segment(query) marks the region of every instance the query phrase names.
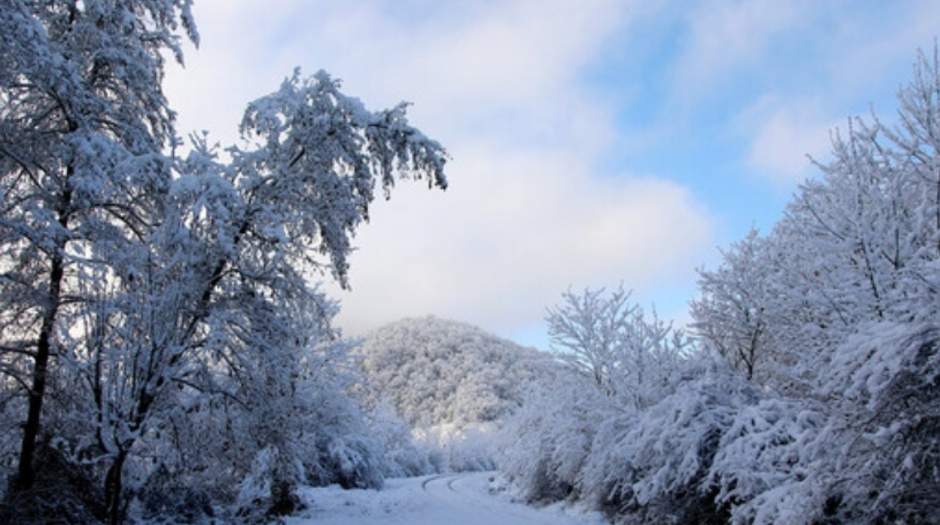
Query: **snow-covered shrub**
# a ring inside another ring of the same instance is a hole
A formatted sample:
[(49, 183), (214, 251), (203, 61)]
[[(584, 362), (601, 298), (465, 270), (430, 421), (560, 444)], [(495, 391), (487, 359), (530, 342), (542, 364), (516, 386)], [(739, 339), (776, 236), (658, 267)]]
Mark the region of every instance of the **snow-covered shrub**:
[(384, 452), (383, 474), (386, 478), (395, 477), (409, 477), (442, 472), (446, 469), (443, 454), (435, 445), (416, 438), (410, 427), (399, 417), (389, 403), (381, 403), (367, 413), (370, 434), (379, 441)]
[(940, 410), (936, 409), (940, 390), (939, 330), (930, 325), (904, 325), (880, 323), (860, 331), (836, 351), (832, 369), (819, 376), (825, 383), (819, 388), (819, 399), (789, 399), (767, 398), (740, 411), (722, 439), (710, 473), (710, 481), (720, 487), (718, 502), (729, 506), (734, 523), (837, 523), (930, 522), (940, 484)]
[(202, 523), (208, 521), (215, 516), (212, 496), (198, 485), (186, 483), (181, 479), (173, 475), (165, 465), (161, 465), (152, 473), (136, 496), (139, 503), (141, 517), (151, 523), (162, 524), (182, 523), (191, 524)]
[(643, 411), (609, 419), (601, 425), (592, 445), (593, 452), (586, 464), (580, 478), (583, 492), (608, 512), (628, 520), (676, 523), (710, 520), (724, 512), (715, 503), (711, 487), (705, 481), (713, 460), (718, 453), (720, 441), (739, 411), (757, 401), (759, 391), (738, 376), (721, 370), (713, 370), (701, 377), (678, 383), (674, 393)]
[(0, 501), (3, 501), (8, 485), (8, 479), (15, 471), (22, 431), (20, 421), (20, 416), (23, 410), (24, 394), (18, 384), (0, 374)]
[(686, 344), (681, 332), (628, 302), (630, 294), (621, 287), (608, 293), (603, 289), (564, 293), (562, 304), (549, 310), (547, 318), (557, 361), (538, 369), (539, 381), (528, 390), (525, 403), (508, 422), (503, 434), (505, 442), (498, 466), (516, 486), (522, 497), (530, 501), (548, 501), (580, 498), (597, 487), (582, 483), (585, 465), (608, 452), (608, 443), (598, 444), (598, 431), (608, 422), (630, 420), (672, 392), (681, 375), (680, 369), (688, 358), (684, 351)]
[(763, 524), (804, 522), (823, 508), (826, 500), (825, 492), (816, 479), (817, 470), (824, 469), (819, 457), (824, 454), (826, 416), (804, 401), (787, 401), (776, 399), (764, 399), (758, 403), (741, 408), (734, 417), (733, 421), (717, 444), (717, 450), (706, 485), (718, 487), (716, 503), (729, 508), (734, 522)]
[(477, 423), (458, 426), (454, 424), (442, 424), (427, 428), (415, 429), (414, 434), (415, 439), (424, 448), (433, 452), (436, 461), (440, 461), (440, 469), (448, 471), (470, 471), (491, 470), (496, 468), (495, 457), (497, 453), (498, 441), (496, 437), (499, 430), (495, 423)]
[(844, 520), (882, 522), (927, 522), (934, 518), (940, 499), (940, 361), (940, 328), (935, 324), (911, 324), (881, 323), (868, 327), (840, 348), (833, 360), (835, 367), (820, 390), (837, 400), (834, 404), (842, 417), (832, 424), (842, 441), (831, 459), (833, 473), (828, 492), (833, 501), (832, 513)]
[(33, 489), (26, 491), (19, 490), (10, 492), (4, 502), (0, 503), (0, 523), (13, 523), (25, 525), (42, 525), (50, 523), (97, 523), (103, 521), (107, 515), (107, 509), (103, 504), (104, 498), (99, 484), (95, 483), (95, 472), (90, 466), (77, 464), (48, 442), (41, 442), (36, 455), (37, 478)]
[(206, 497), (223, 514), (233, 506), (237, 498), (240, 484), (249, 473), (258, 451), (264, 447), (251, 434), (243, 406), (228, 396), (193, 396), (180, 391), (181, 398), (171, 402), (180, 409), (167, 411), (147, 438), (141, 442), (141, 456), (156, 459), (143, 462), (135, 461), (131, 464), (141, 471), (143, 479), (138, 497), (142, 513), (155, 516), (161, 514), (169, 521), (185, 521), (205, 510), (201, 502)]
[[(169, 412), (145, 442), (149, 448), (144, 455), (160, 459), (158, 465), (149, 469), (150, 474), (139, 496), (142, 515), (161, 515), (170, 522), (184, 522), (211, 509), (222, 517), (236, 515), (236, 521), (260, 520), (297, 509), (296, 488), (301, 484), (325, 485), (335, 483), (348, 487), (380, 487), (386, 472), (390, 470), (382, 439), (371, 431), (375, 426), (348, 391), (355, 378), (355, 368), (347, 358), (345, 344), (330, 344), (294, 354), (300, 362), (282, 362), (279, 366), (294, 366), (293, 372), (274, 376), (292, 379), (279, 388), (264, 369), (254, 369), (259, 382), (225, 384), (219, 377), (215, 385), (226, 395), (202, 396), (189, 400), (175, 399), (172, 404), (184, 409)], [(275, 366), (274, 361), (267, 361), (264, 366)]]
[(366, 434), (352, 433), (347, 435), (327, 436), (319, 436), (315, 446), (316, 458), (307, 458), (307, 470), (309, 482), (314, 485), (338, 484), (344, 488), (377, 488), (382, 486), (385, 457), (379, 443)]
[(591, 446), (598, 423), (613, 412), (608, 399), (581, 376), (564, 370), (546, 376), (545, 381), (531, 387), (524, 404), (507, 422), (502, 432), (503, 445), (498, 460), (500, 470), (513, 482), (523, 498), (529, 501), (555, 501), (574, 496), (578, 477), (583, 464), (591, 452)]
[(236, 516), (245, 522), (253, 522), (264, 523), (274, 516), (284, 515), (299, 509), (301, 504), (299, 499), (290, 485), (291, 480), (302, 479), (302, 465), (298, 464), (289, 454), (284, 454), (275, 447), (265, 447), (256, 455), (249, 473), (241, 482), (236, 503)]
[(329, 346), (309, 356), (305, 364), (308, 371), (305, 381), (298, 387), (295, 397), (300, 406), (295, 416), (302, 421), (300, 431), (289, 440), (298, 448), (298, 457), (305, 469), (308, 483), (319, 485), (337, 483), (346, 488), (376, 488), (382, 485), (386, 459), (382, 441), (370, 431), (368, 414), (351, 392), (357, 382), (361, 381), (358, 370), (348, 353), (348, 344)]

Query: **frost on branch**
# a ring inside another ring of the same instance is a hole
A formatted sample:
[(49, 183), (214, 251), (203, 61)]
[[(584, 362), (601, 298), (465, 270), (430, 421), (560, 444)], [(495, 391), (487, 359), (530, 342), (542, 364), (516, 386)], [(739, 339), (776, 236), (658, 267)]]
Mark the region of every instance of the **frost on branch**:
[[(249, 213), (281, 214), (275, 220), (289, 238), (301, 238), (329, 257), (334, 278), (346, 286), (351, 234), (363, 220), (368, 220), (368, 209), (375, 196), (375, 187), (378, 183), (387, 198), (396, 176), (426, 179), (430, 187), (447, 188), (443, 170), (446, 158), (443, 148), (407, 123), (404, 104), (389, 110), (374, 112), (367, 111), (359, 100), (342, 94), (338, 82), (322, 71), (304, 80), (296, 70), (277, 92), (252, 102), (246, 111), (240, 127), (243, 137), (258, 142), (256, 149), (232, 149), (234, 178), (250, 197), (246, 203)], [(255, 201), (266, 208), (255, 212), (249, 210)]]

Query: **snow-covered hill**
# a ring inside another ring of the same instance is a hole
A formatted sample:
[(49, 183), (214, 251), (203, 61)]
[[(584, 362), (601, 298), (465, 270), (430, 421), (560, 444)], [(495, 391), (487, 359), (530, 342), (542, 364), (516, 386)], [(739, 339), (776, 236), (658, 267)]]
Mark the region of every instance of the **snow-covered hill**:
[(366, 396), (372, 402), (388, 401), (413, 428), (451, 427), (460, 430), (476, 425), (496, 422), (520, 405), (524, 388), (551, 360), (548, 355), (490, 334), (472, 325), (433, 317), (403, 319), (378, 329), (369, 334), (357, 349), (369, 386)]

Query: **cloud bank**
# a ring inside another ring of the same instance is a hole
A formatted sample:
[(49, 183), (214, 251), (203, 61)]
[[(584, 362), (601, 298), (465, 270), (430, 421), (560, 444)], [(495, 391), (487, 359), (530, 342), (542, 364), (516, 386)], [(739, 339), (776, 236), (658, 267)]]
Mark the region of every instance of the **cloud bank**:
[(360, 97), (371, 107), (387, 106), (403, 99), (414, 103), (411, 114), (416, 125), (445, 144), (453, 158), (449, 165), (450, 189), (443, 194), (403, 181), (388, 202), (379, 203), (357, 239), (358, 250), (351, 259), (352, 292), (334, 291), (344, 303), (340, 323), (353, 335), (406, 315), (432, 314), (465, 320), (506, 335), (539, 321), (544, 311), (566, 287), (619, 283), (647, 291), (676, 278), (691, 279), (690, 257), (711, 244), (712, 219), (705, 208), (684, 186), (663, 179), (603, 169), (602, 158), (616, 133), (611, 109), (579, 79), (612, 33), (629, 29), (632, 13), (629, 3), (609, 1), (571, 3), (561, 1), (460, 4), (376, 2), (349, 6), (323, 2), (276, 2), (267, 6), (200, 1), (196, 6), (204, 47), (188, 55), (188, 70), (170, 72), (167, 92), (181, 115), (180, 130), (207, 128), (223, 141), (232, 141), (241, 109), (249, 98), (273, 90), (295, 64), (310, 73), (322, 67), (344, 80), (346, 92)]

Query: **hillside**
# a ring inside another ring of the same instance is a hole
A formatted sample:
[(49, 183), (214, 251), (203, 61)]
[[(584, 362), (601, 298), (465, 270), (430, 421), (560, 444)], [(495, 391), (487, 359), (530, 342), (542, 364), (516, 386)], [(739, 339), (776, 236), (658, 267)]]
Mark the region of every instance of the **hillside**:
[(490, 334), (472, 325), (430, 316), (422, 318), (407, 318), (380, 328), (370, 333), (355, 351), (360, 358), (369, 384), (368, 400), (375, 402), (386, 401), (414, 428), (427, 428), (444, 425), (460, 428), (473, 424), (497, 421), (520, 405), (524, 389), (539, 368), (550, 362), (547, 355)]

